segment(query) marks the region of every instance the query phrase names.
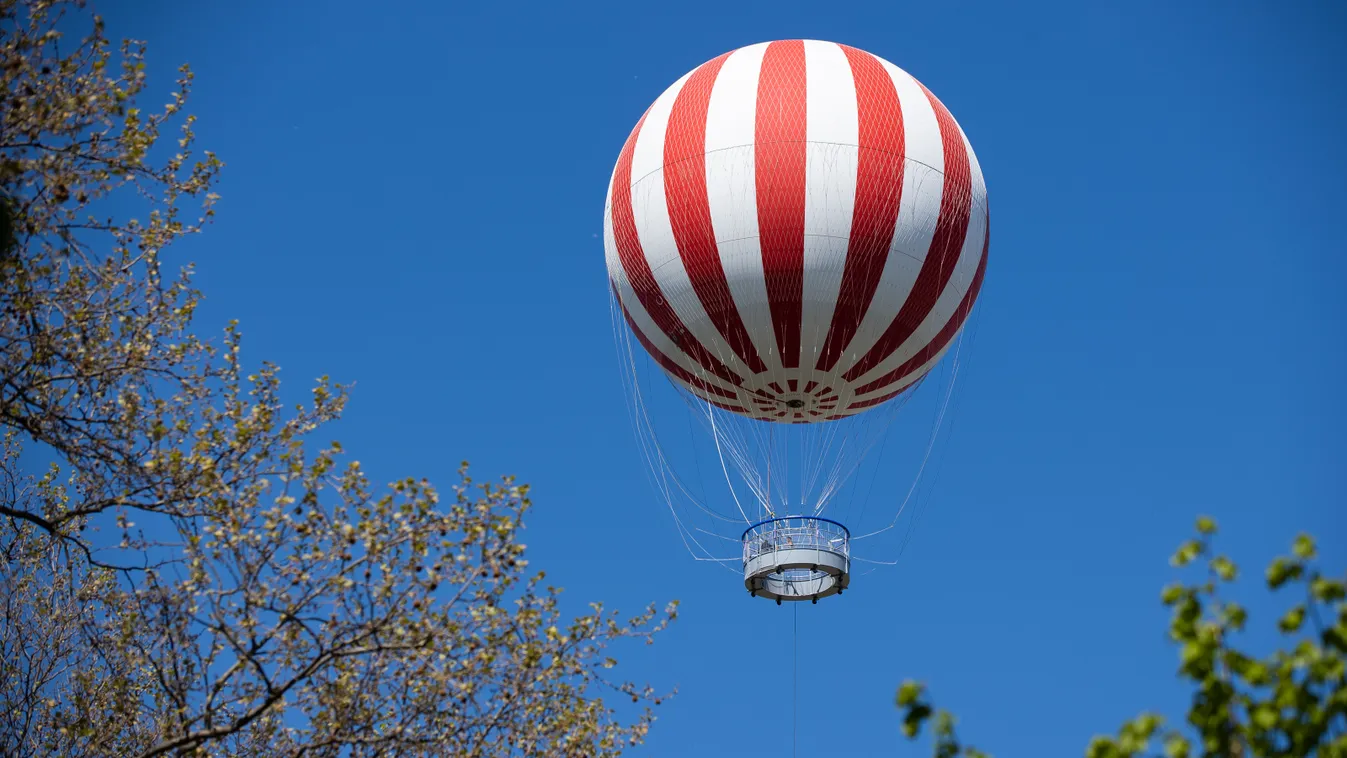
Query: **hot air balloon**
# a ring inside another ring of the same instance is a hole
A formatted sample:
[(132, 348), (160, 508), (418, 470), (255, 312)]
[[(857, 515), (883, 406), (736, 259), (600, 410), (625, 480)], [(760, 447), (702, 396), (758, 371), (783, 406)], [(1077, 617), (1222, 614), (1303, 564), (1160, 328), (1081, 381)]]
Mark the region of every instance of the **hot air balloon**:
[[(732, 540), (738, 554), (718, 560), (737, 563), (749, 594), (775, 600), (811, 600), (842, 593), (851, 583), (853, 534), (826, 512), (838, 491), (914, 389), (956, 344), (983, 283), (989, 240), (988, 194), (977, 159), (960, 125), (932, 92), (896, 65), (863, 50), (827, 41), (783, 40), (744, 46), (703, 63), (666, 88), (641, 116), (619, 152), (607, 192), (603, 222), (604, 248), (617, 338), (641, 446), (684, 538)], [(692, 491), (687, 473), (672, 470), (651, 396), (659, 373), (668, 379), (706, 432), (726, 486), (710, 497)], [(688, 527), (691, 514), (709, 519), (717, 528)]]

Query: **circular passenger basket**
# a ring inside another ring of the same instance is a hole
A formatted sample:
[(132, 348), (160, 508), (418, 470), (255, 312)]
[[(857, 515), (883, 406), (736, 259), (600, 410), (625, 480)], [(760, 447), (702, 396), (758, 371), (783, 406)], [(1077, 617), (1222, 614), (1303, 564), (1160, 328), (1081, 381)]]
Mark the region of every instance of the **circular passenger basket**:
[(752, 596), (773, 599), (777, 602), (809, 600), (816, 603), (819, 598), (841, 593), (849, 584), (850, 566), (849, 547), (850, 535), (845, 526), (833, 520), (817, 517), (794, 516), (766, 520), (750, 526), (742, 535), (744, 579), (745, 586)]

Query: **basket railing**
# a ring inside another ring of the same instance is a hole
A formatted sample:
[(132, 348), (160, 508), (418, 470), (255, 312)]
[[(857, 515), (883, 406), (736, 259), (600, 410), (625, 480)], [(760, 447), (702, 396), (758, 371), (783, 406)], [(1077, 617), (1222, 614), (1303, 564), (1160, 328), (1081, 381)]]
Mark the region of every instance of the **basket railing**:
[(813, 549), (849, 557), (849, 531), (840, 523), (821, 517), (794, 516), (770, 519), (751, 525), (743, 534), (743, 560), (745, 564), (765, 554), (788, 550)]

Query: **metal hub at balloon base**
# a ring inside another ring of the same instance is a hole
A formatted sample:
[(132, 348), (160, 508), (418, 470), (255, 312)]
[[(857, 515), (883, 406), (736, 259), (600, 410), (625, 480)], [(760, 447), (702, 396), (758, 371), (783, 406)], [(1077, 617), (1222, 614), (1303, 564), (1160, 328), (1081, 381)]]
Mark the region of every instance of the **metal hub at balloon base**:
[(775, 600), (779, 605), (784, 601), (817, 601), (821, 598), (840, 593), (848, 587), (850, 574), (849, 531), (840, 523), (821, 517), (794, 516), (766, 520), (750, 526), (742, 535), (744, 582), (751, 596)]

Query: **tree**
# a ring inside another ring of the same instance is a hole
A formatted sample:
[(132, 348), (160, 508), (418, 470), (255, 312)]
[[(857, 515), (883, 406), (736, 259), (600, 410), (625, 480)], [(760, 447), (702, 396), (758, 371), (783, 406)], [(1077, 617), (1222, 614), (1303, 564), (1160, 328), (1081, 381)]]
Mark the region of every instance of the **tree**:
[[(1194, 687), (1186, 728), (1165, 728), (1165, 718), (1147, 711), (1124, 723), (1115, 736), (1097, 736), (1085, 750), (1086, 758), (1134, 758), (1160, 754), (1151, 749), (1155, 744), (1168, 758), (1248, 756), (1347, 758), (1347, 580), (1329, 578), (1314, 562), (1317, 555), (1314, 541), (1303, 533), (1294, 541), (1290, 555), (1276, 558), (1264, 574), (1269, 590), (1297, 593), (1299, 599), (1276, 624), (1287, 643), (1283, 648), (1261, 657), (1238, 649), (1236, 637), (1246, 626), (1247, 612), (1240, 603), (1223, 598), (1222, 587), (1235, 580), (1239, 569), (1228, 556), (1212, 553), (1217, 524), (1205, 516), (1197, 521), (1195, 537), (1183, 543), (1171, 559), (1173, 566), (1186, 567), (1206, 557), (1205, 571), (1193, 581), (1173, 583), (1162, 590), (1162, 602), (1172, 610), (1168, 637), (1180, 647), (1179, 676)], [(984, 758), (988, 755), (958, 741), (953, 716), (932, 706), (923, 685), (909, 680), (898, 689), (897, 704), (903, 714), (903, 732), (915, 739), (926, 721), (934, 717), (934, 754), (940, 758)]]
[[(345, 407), (346, 387), (321, 379), (305, 405), (284, 405), (274, 365), (245, 370), (235, 323), (217, 343), (196, 337), (191, 324), (200, 295), (192, 286), (190, 265), (170, 272), (164, 256), (173, 242), (202, 230), (213, 216), (220, 159), (196, 150), (192, 119), (185, 110), (193, 75), (185, 65), (165, 108), (150, 113), (136, 104), (147, 85), (144, 44), (126, 41), (116, 51), (80, 0), (0, 0), (0, 74), (5, 100), (0, 135), (0, 192), (13, 241), (0, 263), (0, 754), (7, 756), (304, 755), (607, 756), (643, 740), (660, 699), (650, 688), (610, 679), (609, 646), (627, 638), (651, 640), (676, 614), (676, 603), (624, 619), (596, 604), (582, 617), (566, 619), (559, 608), (559, 592), (528, 567), (520, 532), (531, 505), (527, 487), (511, 480), (477, 485), (465, 470), (445, 498), (425, 480), (404, 479), (378, 491), (338, 444), (314, 437)], [(87, 22), (88, 35), (72, 47), (59, 31)]]

